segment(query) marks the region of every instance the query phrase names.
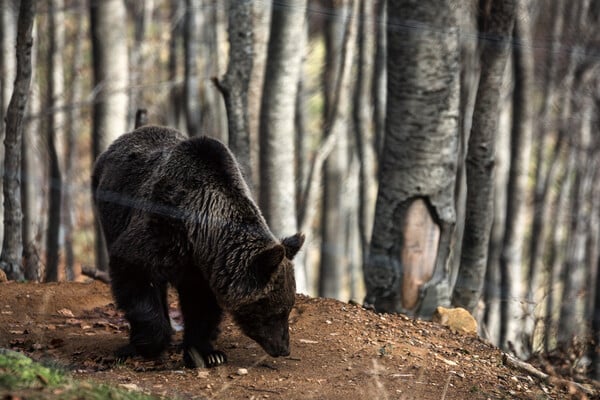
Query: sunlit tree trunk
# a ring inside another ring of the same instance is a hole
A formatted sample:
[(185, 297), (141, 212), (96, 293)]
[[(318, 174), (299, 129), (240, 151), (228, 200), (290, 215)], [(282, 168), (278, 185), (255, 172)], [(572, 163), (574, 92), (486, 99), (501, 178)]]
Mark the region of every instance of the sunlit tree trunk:
[[(0, 138), (4, 140), (5, 134), (5, 119), (7, 109), (14, 86), (14, 79), (16, 72), (16, 58), (14, 45), (16, 42), (16, 34), (17, 30), (16, 26), (18, 11), (18, 5), (16, 0), (5, 0), (0, 3)], [(4, 178), (4, 146), (0, 146), (0, 183), (2, 183)], [(0, 241), (3, 236), (4, 225), (3, 221), (4, 213), (0, 212)], [(4, 207), (3, 202), (3, 194), (0, 192), (0, 210)]]
[(508, 181), (508, 173), (510, 165), (510, 136), (512, 117), (512, 98), (513, 78), (512, 57), (509, 57), (503, 75), (503, 83), (501, 88), (499, 120), (495, 148), (495, 167), (493, 209), (493, 221), (489, 244), (487, 267), (484, 287), (485, 309), (483, 319), (482, 334), (496, 346), (499, 342), (500, 328), (500, 307), (501, 303), (500, 282), (500, 268), (499, 261), (505, 224), (507, 194), (505, 189)]
[(511, 160), (509, 173), (506, 223), (502, 249), (500, 256), (501, 286), (501, 325), (500, 346), (514, 350), (517, 355), (523, 356), (527, 354), (527, 344), (523, 342), (524, 324), (524, 313), (522, 302), (524, 294), (523, 285), (523, 245), (525, 241), (527, 180), (528, 176), (533, 124), (533, 54), (530, 50), (532, 43), (532, 35), (529, 10), (530, 4), (529, 0), (517, 0), (517, 8), (515, 24), (515, 40), (517, 44), (513, 47), (515, 82), (512, 132), (511, 137)]
[(399, 312), (426, 317), (431, 315), (437, 306), (450, 304), (450, 295), (448, 267), (452, 234), (455, 222), (454, 193), (458, 151), (459, 89), (459, 54), (457, 24), (454, 7), (449, 3), (429, 0), (416, 3), (411, 1), (389, 1), (388, 6), (387, 99), (386, 130), (383, 154), (380, 165), (380, 181), (369, 257), (364, 267), (367, 290), (366, 303), (383, 312)]
[[(62, 214), (63, 219), (66, 280), (73, 280), (76, 274), (75, 267), (75, 256), (73, 247), (74, 225), (74, 198), (77, 192), (75, 184), (76, 161), (78, 157), (76, 144), (82, 128), (81, 121), (82, 116), (81, 109), (77, 106), (82, 98), (82, 82), (83, 52), (82, 47), (85, 35), (82, 19), (78, 19), (72, 38), (69, 42), (73, 45), (71, 71), (71, 81), (69, 85), (68, 103), (71, 105), (67, 114), (65, 138), (64, 171), (63, 209)], [(83, 1), (79, 7), (81, 14), (85, 13), (85, 6)]]
[[(93, 110), (92, 151), (94, 160), (112, 141), (127, 131), (128, 101), (127, 91), (128, 81), (128, 59), (126, 27), (126, 9), (122, 0), (90, 2), (90, 23), (92, 42), (95, 100)], [(99, 223), (95, 220), (96, 256), (96, 267), (101, 270), (106, 270), (108, 265), (106, 247)]]
[(16, 76), (13, 93), (10, 100), (6, 114), (5, 157), (4, 164), (5, 178), (3, 182), (4, 204), (4, 223), (5, 231), (0, 258), (0, 268), (5, 271), (8, 278), (15, 280), (24, 278), (21, 262), (22, 258), (22, 215), (20, 189), (21, 159), (21, 149), (24, 126), (23, 120), (28, 99), (32, 72), (31, 53), (33, 39), (32, 33), (36, 2), (32, 0), (21, 0), (17, 25), (16, 66)]
[[(266, 77), (264, 83), (260, 115), (260, 183), (259, 204), (269, 225), (276, 236), (282, 237), (297, 231), (294, 153), (294, 122), (297, 84), (300, 71), (303, 48), (300, 47), (304, 31), (306, 0), (293, 1), (281, 1), (273, 5), (266, 69)], [(298, 291), (306, 291), (306, 280), (302, 268), (295, 269)]]

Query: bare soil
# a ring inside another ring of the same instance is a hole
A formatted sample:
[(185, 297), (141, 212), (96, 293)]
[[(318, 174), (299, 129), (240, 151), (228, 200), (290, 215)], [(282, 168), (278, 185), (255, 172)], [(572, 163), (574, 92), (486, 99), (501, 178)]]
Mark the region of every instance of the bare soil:
[(171, 294), (170, 312), (176, 329), (173, 344), (162, 358), (150, 361), (136, 358), (117, 363), (113, 351), (127, 342), (128, 326), (121, 313), (115, 309), (108, 285), (96, 281), (91, 283), (72, 283), (42, 284), (12, 282), (0, 284), (0, 346), (20, 351), (37, 360), (50, 360), (68, 370), (78, 379), (90, 379), (170, 398), (229, 399), (490, 399), (591, 399), (573, 386), (551, 380), (544, 382), (523, 372), (504, 365), (501, 351), (475, 336), (462, 335), (435, 323), (414, 320), (400, 315), (380, 315), (355, 305), (328, 299), (299, 296), (290, 318), (291, 340), (291, 356), (283, 358), (271, 358), (254, 342), (241, 334), (229, 317), (224, 320), (217, 347), (228, 354), (228, 364), (216, 368), (192, 370), (184, 368), (179, 348), (182, 335), (176, 296)]

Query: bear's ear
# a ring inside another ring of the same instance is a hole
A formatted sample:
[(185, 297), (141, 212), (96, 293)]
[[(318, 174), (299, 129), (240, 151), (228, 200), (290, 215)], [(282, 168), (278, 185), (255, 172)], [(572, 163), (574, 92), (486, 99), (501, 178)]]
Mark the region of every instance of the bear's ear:
[(251, 264), (251, 269), (260, 285), (264, 285), (268, 283), (271, 277), (278, 267), (285, 255), (285, 248), (281, 245), (277, 244), (264, 249), (253, 258)]
[(305, 235), (301, 233), (296, 233), (295, 235), (285, 238), (281, 241), (285, 249), (285, 256), (291, 261), (298, 252), (302, 246), (305, 240)]

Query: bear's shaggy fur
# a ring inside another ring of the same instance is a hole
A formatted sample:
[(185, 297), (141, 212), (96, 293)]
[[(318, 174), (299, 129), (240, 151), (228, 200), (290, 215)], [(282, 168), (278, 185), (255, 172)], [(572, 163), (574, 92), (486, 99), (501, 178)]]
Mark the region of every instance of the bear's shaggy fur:
[(109, 264), (112, 290), (118, 306), (123, 310), (130, 324), (130, 344), (119, 351), (122, 356), (137, 354), (147, 357), (154, 357), (160, 354), (170, 342), (171, 332), (166, 295), (169, 282), (177, 289), (184, 322), (184, 363), (190, 367), (211, 367), (225, 362), (225, 355), (213, 348), (211, 343), (216, 337), (223, 310), (230, 312), (244, 333), (257, 342), (272, 356), (289, 355), (288, 317), (295, 300), (295, 284), (292, 259), (303, 244), (304, 236), (297, 234), (279, 241), (272, 234), (251, 195), (233, 155), (221, 142), (207, 137), (187, 139), (179, 132), (165, 127), (147, 126), (121, 136), (96, 160), (92, 177), (92, 188), (95, 210), (102, 226), (109, 254)]

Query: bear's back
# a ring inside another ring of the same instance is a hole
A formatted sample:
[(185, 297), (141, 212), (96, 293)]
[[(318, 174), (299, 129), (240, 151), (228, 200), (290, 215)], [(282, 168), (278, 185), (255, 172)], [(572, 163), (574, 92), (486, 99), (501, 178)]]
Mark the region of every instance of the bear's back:
[(134, 209), (143, 205), (144, 194), (142, 192), (143, 186), (150, 178), (156, 167), (172, 148), (181, 142), (185, 138), (178, 131), (168, 128), (152, 126), (145, 126), (134, 131), (123, 135), (113, 142), (98, 158), (95, 163), (92, 176), (92, 189), (94, 202), (97, 207), (108, 246), (112, 243), (127, 225)]

